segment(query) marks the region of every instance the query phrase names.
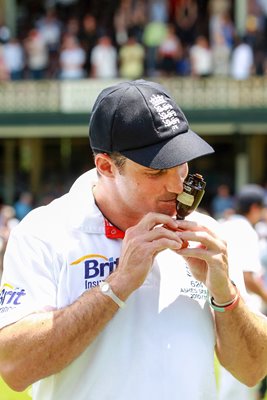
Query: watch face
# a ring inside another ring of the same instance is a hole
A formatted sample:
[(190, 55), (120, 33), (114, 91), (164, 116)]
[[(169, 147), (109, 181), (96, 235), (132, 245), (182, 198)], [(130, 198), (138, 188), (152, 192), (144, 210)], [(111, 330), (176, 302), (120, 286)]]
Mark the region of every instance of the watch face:
[(107, 293), (109, 290), (109, 284), (107, 283), (105, 283), (103, 284), (101, 290), (102, 288), (102, 292)]

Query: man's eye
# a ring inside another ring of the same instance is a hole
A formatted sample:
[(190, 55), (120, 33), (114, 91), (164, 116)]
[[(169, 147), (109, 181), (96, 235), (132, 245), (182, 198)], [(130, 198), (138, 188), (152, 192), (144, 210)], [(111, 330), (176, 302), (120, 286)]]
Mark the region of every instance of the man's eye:
[(167, 171), (163, 169), (164, 170), (160, 170), (148, 172), (148, 175), (151, 176), (160, 176), (162, 175)]

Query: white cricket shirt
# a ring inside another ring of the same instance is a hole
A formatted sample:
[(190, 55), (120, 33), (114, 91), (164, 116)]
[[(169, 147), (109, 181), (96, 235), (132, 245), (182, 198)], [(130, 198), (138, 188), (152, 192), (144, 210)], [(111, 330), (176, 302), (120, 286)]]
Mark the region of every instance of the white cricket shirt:
[[(144, 284), (130, 296), (126, 302), (126, 308), (120, 309), (93, 343), (75, 360), (66, 368), (59, 373), (33, 384), (33, 400), (40, 400), (179, 400), (183, 399), (206, 400), (214, 400), (216, 396), (214, 365), (214, 349), (215, 339), (212, 314), (206, 300), (208, 294), (205, 286), (193, 278), (184, 259), (170, 250), (165, 250), (158, 255)], [(103, 216), (95, 204), (91, 189), (97, 177), (94, 169), (81, 176), (72, 187), (69, 193), (47, 205), (36, 209), (26, 216), (18, 226), (13, 229), (7, 248), (0, 301), (0, 327), (14, 322), (28, 314), (43, 309), (48, 306), (59, 308), (65, 307), (74, 302), (85, 290), (89, 290), (107, 277), (118, 265), (122, 239), (108, 239), (105, 235)], [(195, 213), (192, 218), (201, 218), (209, 224), (213, 220), (206, 216)]]

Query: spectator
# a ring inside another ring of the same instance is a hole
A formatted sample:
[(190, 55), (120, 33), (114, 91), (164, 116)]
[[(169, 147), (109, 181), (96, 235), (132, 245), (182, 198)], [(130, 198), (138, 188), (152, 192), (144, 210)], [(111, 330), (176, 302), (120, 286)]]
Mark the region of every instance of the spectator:
[(140, 0), (136, 0), (132, 5), (132, 7), (129, 24), (128, 28), (130, 29), (132, 33), (136, 38), (139, 43), (142, 43), (143, 34), (145, 26), (147, 22), (147, 18), (146, 5), (145, 1)]
[(11, 38), (7, 43), (3, 45), (3, 55), (8, 72), (11, 80), (20, 80), (23, 78), (23, 74), (25, 65), (25, 55), (24, 50), (22, 46), (17, 38)]
[(254, 66), (254, 58), (252, 49), (250, 45), (246, 43), (246, 38), (242, 38), (236, 37), (236, 44), (233, 50), (231, 55), (230, 68), (230, 76), (237, 80), (241, 80), (248, 79), (252, 75)]
[(115, 48), (112, 44), (111, 38), (106, 35), (99, 37), (96, 46), (93, 47), (91, 54), (91, 75), (93, 78), (108, 79), (117, 77), (118, 73), (118, 65), (117, 52)]
[(97, 24), (96, 19), (93, 15), (89, 13), (84, 16), (82, 20), (82, 24), (79, 33), (78, 38), (82, 47), (85, 51), (86, 59), (84, 66), (85, 71), (90, 72), (91, 70), (91, 53), (92, 49), (96, 43), (97, 41)]
[(37, 80), (45, 78), (45, 74), (48, 66), (48, 49), (45, 41), (40, 33), (37, 29), (33, 29), (29, 31), (28, 35), (25, 40), (24, 44), (27, 58), (26, 59), (26, 63), (29, 70), (29, 77), (32, 79)]
[(37, 21), (36, 26), (38, 30), (42, 36), (47, 46), (49, 55), (48, 76), (50, 78), (54, 78), (57, 76), (58, 68), (58, 57), (60, 49), (61, 36), (63, 27), (62, 21), (60, 21), (54, 9), (48, 9), (45, 15)]
[(160, 46), (163, 42), (166, 36), (167, 31), (166, 24), (161, 21), (151, 21), (145, 25), (142, 41), (146, 49), (146, 72), (148, 76), (153, 76), (157, 75), (158, 67), (158, 51)]
[[(228, 8), (230, 8), (226, 6), (219, 12), (214, 12), (211, 16), (209, 22), (209, 32), (211, 40), (211, 46), (215, 45), (214, 41), (219, 37), (221, 37), (223, 41), (230, 51), (231, 51), (234, 45), (235, 32), (235, 28), (234, 24), (232, 20)], [(211, 4), (215, 2), (212, 1)]]
[(232, 195), (231, 197), (229, 185), (225, 184), (222, 184), (217, 187), (217, 190), (216, 194), (212, 200), (211, 205), (212, 216), (217, 220), (222, 219), (229, 215), (230, 213), (234, 211), (234, 199)]
[(29, 192), (22, 192), (19, 197), (19, 199), (15, 202), (14, 207), (16, 215), (16, 218), (18, 218), (18, 220), (21, 220), (32, 210), (33, 206), (33, 197), (31, 193)]
[(212, 52), (207, 38), (201, 35), (197, 37), (194, 45), (190, 48), (189, 52), (191, 64), (191, 75), (198, 77), (207, 77), (211, 75), (213, 71), (212, 66)]
[(194, 0), (170, 0), (171, 6), (171, 13), (170, 18), (175, 23), (176, 29), (176, 34), (179, 38), (185, 47), (189, 46), (191, 47), (195, 42), (197, 35), (197, 27), (198, 11), (199, 13), (198, 6), (198, 1)]
[(264, 7), (266, 10), (266, 5), (262, 8), (263, 4), (261, 4), (260, 0), (249, 0), (248, 3), (246, 17), (246, 24), (245, 26), (246, 30), (245, 34), (246, 34), (247, 43), (254, 49), (254, 47), (256, 43), (258, 35), (262, 35), (265, 36), (265, 16)]
[(3, 44), (8, 42), (11, 36), (10, 28), (7, 25), (2, 19), (0, 16), (0, 43)]
[(140, 78), (144, 75), (144, 67), (145, 53), (144, 48), (142, 44), (138, 43), (134, 35), (129, 34), (128, 42), (120, 48), (119, 53), (119, 63), (120, 67), (119, 68), (121, 78), (131, 79), (135, 79)]
[(182, 57), (183, 53), (182, 45), (179, 39), (176, 35), (174, 25), (170, 24), (167, 27), (166, 36), (163, 41), (159, 47), (158, 53), (159, 59), (159, 68), (161, 75), (166, 76), (172, 76), (176, 74), (178, 61), (180, 61)]
[(212, 49), (212, 54), (213, 74), (216, 76), (229, 76), (229, 70), (231, 51), (229, 47), (226, 43), (224, 38), (218, 31), (215, 35), (211, 49)]
[(122, 0), (114, 16), (114, 21), (113, 23), (115, 32), (115, 36), (116, 44), (120, 47), (127, 43), (128, 37), (128, 28), (130, 25), (131, 11), (132, 13), (131, 6), (131, 1), (127, 0)]
[(4, 54), (4, 45), (0, 43), (0, 82), (3, 81), (9, 80), (10, 78), (10, 77)]
[(73, 16), (69, 18), (65, 25), (65, 28), (64, 33), (68, 35), (75, 36), (73, 37), (78, 37), (80, 29), (80, 23), (78, 18), (74, 16)]
[(48, 9), (45, 15), (38, 20), (36, 24), (36, 27), (42, 36), (48, 48), (49, 52), (59, 51), (62, 29), (62, 23), (57, 16), (56, 11), (53, 9)]
[(258, 32), (255, 36), (254, 47), (253, 45), (254, 65), (254, 70), (256, 75), (260, 76), (264, 76), (266, 73), (267, 60), (266, 53), (265, 48), (266, 50), (266, 38), (262, 32)]
[(84, 78), (85, 74), (84, 67), (83, 69), (86, 59), (86, 55), (84, 49), (80, 45), (78, 39), (74, 36), (70, 34), (65, 34), (63, 39), (62, 48), (60, 52), (59, 60), (60, 66), (60, 72), (59, 77), (62, 79), (79, 79)]
[(254, 62), (254, 73), (261, 76), (266, 74), (266, 47), (267, 19), (266, 20), (267, 2), (264, 0), (256, 0), (254, 1), (249, 1), (248, 6), (246, 24), (246, 34), (247, 42), (251, 47), (253, 52)]
[(168, 19), (168, 2), (165, 0), (149, 0), (147, 1), (148, 15), (148, 21), (159, 21), (165, 24), (167, 23)]
[(15, 216), (15, 209), (11, 206), (7, 205), (3, 205), (0, 210), (0, 278), (1, 278), (3, 270), (3, 259), (7, 244), (10, 233), (13, 227), (17, 225), (19, 221)]
[(190, 53), (190, 49), (188, 45), (184, 45), (182, 49), (182, 57), (178, 60), (177, 65), (177, 75), (182, 76), (190, 76), (191, 74), (191, 70)]

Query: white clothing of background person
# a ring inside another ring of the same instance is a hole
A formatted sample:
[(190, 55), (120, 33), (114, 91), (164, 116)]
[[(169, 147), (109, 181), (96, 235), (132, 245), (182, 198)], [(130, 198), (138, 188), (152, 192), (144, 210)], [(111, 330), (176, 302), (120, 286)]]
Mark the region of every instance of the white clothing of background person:
[[(241, 215), (232, 215), (229, 219), (222, 223), (223, 231), (228, 242), (229, 258), (229, 263), (233, 264), (233, 268), (255, 273), (256, 275), (261, 276), (262, 272), (262, 268), (259, 256), (259, 243), (258, 236), (255, 230), (246, 218)], [(220, 371), (220, 381), (219, 400), (256, 400), (257, 389), (257, 385), (251, 388), (248, 387), (235, 378), (225, 369), (221, 366)], [(257, 312), (262, 311), (262, 303), (260, 297), (252, 293), (248, 293), (247, 304)]]

